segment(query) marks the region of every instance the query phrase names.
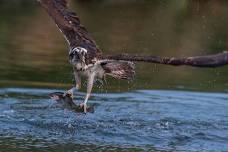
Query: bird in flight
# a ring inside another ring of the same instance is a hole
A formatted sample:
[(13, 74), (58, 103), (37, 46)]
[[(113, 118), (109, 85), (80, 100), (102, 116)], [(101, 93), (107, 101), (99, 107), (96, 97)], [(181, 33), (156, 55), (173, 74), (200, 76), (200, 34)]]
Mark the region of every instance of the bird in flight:
[(92, 89), (94, 81), (98, 79), (104, 79), (106, 75), (112, 76), (117, 79), (121, 79), (130, 80), (134, 77), (135, 72), (134, 69), (134, 65), (132, 62), (115, 60), (109, 59), (103, 59), (101, 55), (101, 51), (98, 47), (95, 42), (86, 29), (81, 23), (76, 13), (70, 11), (67, 7), (67, 0), (38, 0), (55, 22), (57, 26), (63, 34), (69, 45), (69, 61), (73, 66), (75, 81), (76, 82), (75, 87), (78, 90), (81, 86), (81, 77), (87, 78), (87, 93), (84, 102), (80, 105), (84, 108), (84, 112), (86, 112), (87, 106), (87, 102), (90, 96)]
[(67, 0), (37, 0), (41, 5), (44, 8), (54, 21), (59, 29), (63, 34), (69, 45), (69, 61), (73, 67), (76, 85), (70, 90), (71, 92), (74, 88), (78, 90), (81, 86), (81, 78), (83, 77), (87, 78), (87, 93), (83, 103), (81, 103), (81, 107), (84, 107), (84, 112), (86, 113), (88, 99), (90, 97), (94, 81), (101, 79), (104, 79), (107, 75), (118, 79), (133, 80), (135, 72), (134, 67), (134, 62), (146, 62), (178, 66), (181, 65), (185, 65), (197, 67), (217, 67), (222, 66), (228, 64), (228, 53), (227, 51), (213, 55), (209, 55), (192, 57), (174, 58), (176, 57), (163, 57), (151, 56), (131, 55), (126, 54), (114, 55), (103, 55), (101, 51), (85, 27), (81, 23), (77, 14), (69, 10)]

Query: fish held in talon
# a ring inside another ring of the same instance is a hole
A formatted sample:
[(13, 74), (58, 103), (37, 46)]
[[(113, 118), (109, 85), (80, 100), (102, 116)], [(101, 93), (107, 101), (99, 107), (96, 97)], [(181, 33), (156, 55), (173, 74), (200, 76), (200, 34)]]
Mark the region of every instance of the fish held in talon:
[(71, 107), (76, 104), (73, 102), (72, 94), (69, 94), (67, 91), (66, 93), (60, 92), (53, 92), (55, 93), (50, 93), (49, 95), (51, 99), (55, 101), (62, 106), (66, 108), (69, 107)]
[[(74, 103), (73, 98), (73, 94), (72, 94), (68, 92), (62, 93), (64, 92), (52, 92), (54, 93), (50, 93), (49, 96), (51, 99), (57, 102), (57, 104), (61, 105), (62, 107), (67, 109), (72, 110), (79, 113), (84, 113), (84, 106), (78, 105)], [(94, 111), (94, 106), (87, 106), (86, 109), (87, 112), (93, 113)]]

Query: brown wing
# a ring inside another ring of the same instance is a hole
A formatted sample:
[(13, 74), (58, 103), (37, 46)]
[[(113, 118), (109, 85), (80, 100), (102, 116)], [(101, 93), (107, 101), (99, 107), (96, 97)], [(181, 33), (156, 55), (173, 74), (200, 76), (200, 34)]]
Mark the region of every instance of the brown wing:
[(228, 65), (228, 51), (223, 51), (223, 52), (215, 54), (209, 55), (200, 56), (186, 57), (181, 58), (171, 57), (167, 57), (151, 56), (135, 55), (127, 54), (111, 55), (101, 56), (102, 59), (117, 60), (127, 61), (136, 62), (144, 62), (161, 64), (178, 66), (185, 65), (197, 67), (203, 67), (207, 68), (212, 67), (219, 67), (223, 66)]
[(64, 35), (70, 46), (70, 50), (71, 49), (78, 47), (86, 48), (87, 52), (86, 59), (88, 63), (91, 63), (92, 59), (98, 57), (101, 53), (95, 42), (86, 29), (81, 23), (76, 13), (70, 11), (67, 6), (67, 0), (38, 0), (55, 22), (58, 27), (60, 30)]

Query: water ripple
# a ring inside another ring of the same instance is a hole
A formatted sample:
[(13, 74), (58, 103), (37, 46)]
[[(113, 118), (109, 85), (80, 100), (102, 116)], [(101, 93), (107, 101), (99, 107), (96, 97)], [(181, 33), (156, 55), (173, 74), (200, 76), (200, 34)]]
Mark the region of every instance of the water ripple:
[[(227, 146), (220, 146), (228, 143), (228, 123), (227, 119), (228, 115), (226, 111), (228, 105), (226, 101), (228, 95), (221, 93), (203, 93), (172, 91), (156, 91), (142, 90), (118, 94), (112, 93), (103, 95), (101, 94), (95, 94), (89, 103), (95, 105), (95, 113), (86, 115), (74, 112), (55, 105), (48, 97), (47, 94), (57, 90), (29, 89), (18, 89), (4, 89), (0, 90), (0, 125), (1, 123), (0, 132), (1, 136), (0, 145), (8, 145), (6, 141), (10, 141), (12, 146), (24, 143), (22, 149), (26, 149), (32, 146), (44, 149), (51, 145), (55, 147), (59, 144), (70, 145), (68, 148), (74, 148), (80, 145), (85, 148), (87, 144), (93, 149), (101, 149), (108, 150), (121, 148), (119, 150), (153, 150), (176, 151), (193, 150), (199, 148), (203, 150), (228, 150)], [(77, 97), (81, 98), (84, 94), (78, 92)], [(53, 104), (53, 106), (48, 105)]]

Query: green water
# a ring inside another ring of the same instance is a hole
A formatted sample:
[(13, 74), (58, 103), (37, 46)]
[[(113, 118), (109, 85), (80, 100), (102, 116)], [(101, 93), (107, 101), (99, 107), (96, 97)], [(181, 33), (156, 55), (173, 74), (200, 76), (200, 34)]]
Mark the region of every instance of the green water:
[[(173, 0), (172, 1), (164, 0), (149, 1), (143, 0), (139, 1), (129, 0), (118, 1), (112, 0), (94, 1), (92, 0), (88, 1), (76, 0), (71, 2), (71, 8), (77, 12), (80, 17), (82, 22), (87, 28), (105, 54), (127, 53), (164, 56), (178, 56), (176, 57), (210, 54), (217, 53), (228, 48), (228, 5), (227, 1), (212, 1), (185, 0), (181, 1)], [(0, 86), (5, 87), (40, 87), (69, 88), (73, 82), (72, 69), (68, 62), (68, 49), (65, 41), (53, 22), (40, 6), (37, 2), (29, 0), (13, 0), (9, 1), (3, 0), (0, 5)], [(98, 91), (106, 90), (111, 91), (142, 89), (174, 89), (204, 91), (226, 91), (228, 85), (227, 80), (227, 67), (212, 69), (200, 69), (188, 67), (175, 67), (152, 64), (146, 64), (142, 63), (137, 65), (137, 73), (135, 81), (129, 84), (110, 79), (108, 84)]]

